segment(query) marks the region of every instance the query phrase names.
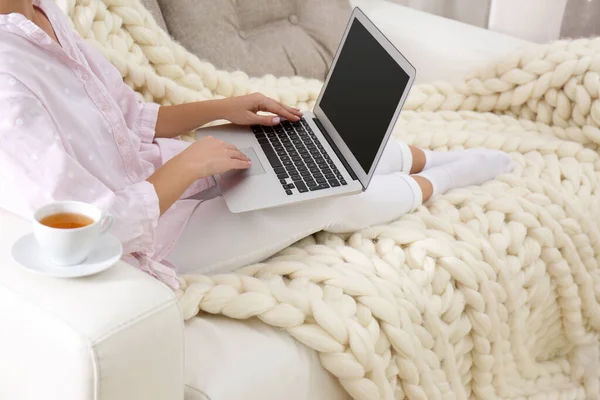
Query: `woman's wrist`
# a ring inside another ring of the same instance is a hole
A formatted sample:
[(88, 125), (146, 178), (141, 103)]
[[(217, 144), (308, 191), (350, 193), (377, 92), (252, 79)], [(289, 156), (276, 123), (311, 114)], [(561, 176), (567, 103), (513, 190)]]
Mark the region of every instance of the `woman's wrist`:
[(206, 123), (212, 122), (218, 120), (226, 119), (227, 99), (216, 99), (198, 102), (196, 103), (198, 106), (198, 113), (206, 116), (208, 120)]
[(202, 178), (202, 170), (201, 161), (196, 159), (188, 147), (182, 152), (169, 161), (176, 165), (177, 170), (180, 172), (185, 180), (190, 181), (190, 184), (196, 180)]
[(196, 129), (206, 124), (219, 119), (223, 119), (225, 115), (226, 103), (224, 98), (219, 100), (212, 100), (202, 101), (171, 106), (162, 106), (159, 110), (157, 124), (155, 129), (157, 138), (171, 138)]

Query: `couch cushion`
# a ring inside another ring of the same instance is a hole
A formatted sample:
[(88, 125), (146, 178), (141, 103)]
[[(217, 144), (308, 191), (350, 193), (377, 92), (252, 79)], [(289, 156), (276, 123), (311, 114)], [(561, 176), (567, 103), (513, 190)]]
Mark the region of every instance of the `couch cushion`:
[(162, 29), (167, 30), (167, 27), (157, 0), (141, 0), (142, 4), (150, 11), (156, 21)]
[(280, 76), (299, 75), (323, 79), (334, 55), (351, 12), (351, 8), (348, 0), (258, 0), (248, 1), (202, 0), (158, 0), (169, 30), (173, 37), (188, 49), (203, 59), (215, 64), (219, 68), (229, 70), (242, 70), (253, 76), (261, 76), (269, 73)]
[(187, 321), (185, 327), (185, 381), (186, 387), (185, 400), (208, 400), (269, 399), (304, 400), (309, 399), (347, 400), (350, 398), (336, 379), (321, 366), (317, 353), (294, 339), (287, 332), (268, 326), (255, 318), (242, 321), (206, 314)]

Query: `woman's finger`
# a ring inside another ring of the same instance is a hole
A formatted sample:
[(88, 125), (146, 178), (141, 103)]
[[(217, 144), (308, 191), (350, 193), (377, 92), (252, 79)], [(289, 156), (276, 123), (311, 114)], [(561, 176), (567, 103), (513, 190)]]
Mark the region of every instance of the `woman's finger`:
[(303, 112), (299, 109), (294, 107), (292, 107), (282, 104), (282, 106), (288, 110), (291, 113), (299, 117), (301, 117), (303, 116)]
[(244, 154), (238, 150), (237, 149), (235, 150), (228, 150), (228, 156), (232, 159), (240, 160), (243, 161), (248, 162), (250, 161), (248, 157)]
[(287, 109), (284, 105), (276, 101), (268, 98), (265, 102), (265, 106), (266, 110), (264, 110), (278, 115), (283, 118), (293, 121), (299, 121), (300, 117)]
[(244, 161), (236, 159), (230, 159), (229, 164), (229, 169), (247, 169), (251, 167), (251, 163), (248, 161)]
[(240, 151), (237, 148), (237, 147), (230, 143), (223, 141), (222, 142), (223, 146), (227, 149), (236, 151)]
[(275, 116), (271, 115), (267, 116), (254, 114), (250, 117), (252, 121), (251, 124), (257, 124), (267, 126), (272, 126), (277, 125), (281, 122), (281, 118), (279, 116)]

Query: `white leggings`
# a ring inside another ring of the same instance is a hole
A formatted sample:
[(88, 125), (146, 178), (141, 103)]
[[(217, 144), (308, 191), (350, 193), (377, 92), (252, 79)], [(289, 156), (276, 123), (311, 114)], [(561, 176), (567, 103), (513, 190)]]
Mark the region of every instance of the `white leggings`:
[(299, 240), (321, 230), (339, 233), (356, 231), (372, 225), (387, 223), (396, 219), (418, 207), (422, 201), (422, 192), (415, 180), (408, 175), (412, 164), (412, 157), (409, 147), (404, 143), (391, 139), (385, 149), (379, 164), (367, 190), (360, 194), (350, 196), (326, 198), (282, 207), (236, 214), (229, 211), (217, 187), (202, 194), (202, 198), (208, 198), (196, 208), (184, 230), (167, 259), (178, 267), (178, 272), (184, 274), (194, 273), (209, 274), (230, 272), (243, 266), (262, 261)]

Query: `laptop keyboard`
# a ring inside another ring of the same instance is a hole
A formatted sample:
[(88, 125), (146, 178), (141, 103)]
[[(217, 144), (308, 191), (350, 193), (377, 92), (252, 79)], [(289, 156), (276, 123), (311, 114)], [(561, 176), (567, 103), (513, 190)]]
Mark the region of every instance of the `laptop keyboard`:
[(272, 127), (256, 125), (252, 126), (252, 130), (268, 159), (283, 189), (287, 195), (303, 193), (347, 185), (346, 182), (329, 155), (305, 120), (301, 119), (297, 122), (284, 121), (280, 124)]

